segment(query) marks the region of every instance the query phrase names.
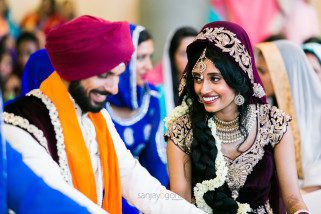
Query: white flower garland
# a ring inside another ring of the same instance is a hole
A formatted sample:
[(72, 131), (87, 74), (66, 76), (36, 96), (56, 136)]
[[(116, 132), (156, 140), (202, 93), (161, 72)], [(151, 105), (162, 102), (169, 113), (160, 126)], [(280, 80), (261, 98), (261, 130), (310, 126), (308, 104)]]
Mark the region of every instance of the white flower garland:
[(185, 115), (188, 111), (191, 104), (191, 100), (190, 99), (186, 99), (184, 96), (182, 104), (174, 108), (169, 116), (164, 119), (165, 125), (167, 129), (175, 120), (181, 116)]
[(237, 212), (237, 214), (245, 214), (252, 211), (252, 210), (249, 205), (250, 204), (245, 203), (241, 203), (237, 202), (238, 206), (239, 206)]
[[(223, 154), (221, 151), (221, 143), (220, 139), (216, 136), (216, 126), (213, 119), (208, 119), (208, 126), (211, 130), (212, 134), (215, 139), (218, 152), (215, 162), (216, 175), (215, 179), (205, 180), (201, 183), (197, 183), (193, 190), (196, 202), (197, 207), (201, 209), (207, 213), (214, 213), (210, 206), (208, 206), (203, 197), (206, 192), (211, 191), (221, 186), (225, 183), (228, 171), (228, 167), (226, 165)], [(173, 122), (178, 118), (186, 114), (188, 111), (191, 104), (191, 100), (184, 97), (182, 104), (173, 109), (170, 115), (164, 119), (165, 124), (166, 128), (170, 127)], [(237, 202), (238, 206), (237, 214), (245, 214), (252, 211), (248, 203), (241, 203)]]
[[(222, 186), (225, 182), (228, 171), (228, 167), (226, 165), (223, 155), (221, 151), (221, 143), (220, 139), (216, 136), (216, 126), (212, 118), (208, 121), (208, 125), (211, 130), (213, 137), (215, 138), (217, 150), (218, 150), (217, 156), (215, 162), (216, 175), (215, 179), (205, 180), (201, 183), (197, 183), (193, 190), (196, 201), (196, 203), (197, 207), (203, 210), (204, 212), (209, 213), (213, 213), (213, 211), (210, 206), (208, 206), (203, 197), (206, 192), (208, 191), (212, 191), (216, 188)], [(237, 214), (245, 214), (251, 211), (251, 209), (249, 205), (245, 203), (246, 204), (244, 204), (237, 202), (238, 206)]]

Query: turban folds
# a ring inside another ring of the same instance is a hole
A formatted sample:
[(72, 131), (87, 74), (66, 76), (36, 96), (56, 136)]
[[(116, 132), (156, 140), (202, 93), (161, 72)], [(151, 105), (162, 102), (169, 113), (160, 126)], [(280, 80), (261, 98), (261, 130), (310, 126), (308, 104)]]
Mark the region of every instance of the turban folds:
[(81, 16), (54, 29), (49, 32), (46, 37), (46, 46), (51, 62), (59, 75), (64, 79), (69, 81), (85, 79), (97, 75), (105, 73), (123, 62), (126, 64), (129, 63), (132, 54), (134, 50), (130, 34), (129, 25), (127, 22), (112, 22), (90, 16)]

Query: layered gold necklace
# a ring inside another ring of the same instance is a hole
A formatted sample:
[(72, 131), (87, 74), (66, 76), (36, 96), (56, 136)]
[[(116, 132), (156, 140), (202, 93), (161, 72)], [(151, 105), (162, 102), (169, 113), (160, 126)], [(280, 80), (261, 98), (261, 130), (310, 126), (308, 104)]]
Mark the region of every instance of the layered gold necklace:
[[(239, 116), (237, 116), (234, 120), (230, 121), (223, 121), (218, 118), (214, 115), (213, 119), (216, 125), (216, 133), (217, 135), (220, 139), (223, 144), (232, 144), (238, 142), (242, 142), (245, 140), (245, 136), (243, 136), (240, 130), (239, 123)], [(251, 131), (256, 120), (256, 113), (255, 106), (249, 105), (248, 108), (247, 115), (243, 121), (242, 122), (243, 126), (245, 123), (245, 127), (248, 133)]]

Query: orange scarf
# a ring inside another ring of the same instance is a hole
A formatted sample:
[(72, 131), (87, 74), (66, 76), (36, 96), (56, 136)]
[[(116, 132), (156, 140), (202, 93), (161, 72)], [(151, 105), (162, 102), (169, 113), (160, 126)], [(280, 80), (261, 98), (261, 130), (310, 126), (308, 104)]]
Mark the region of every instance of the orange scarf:
[[(62, 128), (66, 153), (74, 187), (85, 195), (94, 202), (97, 203), (96, 183), (89, 154), (78, 121), (75, 108), (73, 103), (69, 96), (68, 91), (58, 74), (54, 72), (41, 84), (40, 89), (44, 94), (48, 96), (52, 103), (55, 105)], [(121, 213), (121, 198), (120, 177), (117, 157), (111, 136), (108, 129), (104, 116), (100, 113), (89, 113), (88, 115), (95, 127), (96, 134), (102, 167), (103, 175), (104, 192), (103, 207), (105, 210), (112, 214), (116, 214)]]

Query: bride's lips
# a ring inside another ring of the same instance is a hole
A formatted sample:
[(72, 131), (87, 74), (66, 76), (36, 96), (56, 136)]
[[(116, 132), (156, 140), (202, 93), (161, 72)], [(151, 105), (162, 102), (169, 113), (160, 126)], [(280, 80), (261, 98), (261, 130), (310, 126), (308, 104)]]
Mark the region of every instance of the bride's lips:
[(218, 99), (220, 97), (217, 95), (213, 96), (204, 96), (202, 97), (203, 103), (208, 105), (211, 104), (215, 103)]

